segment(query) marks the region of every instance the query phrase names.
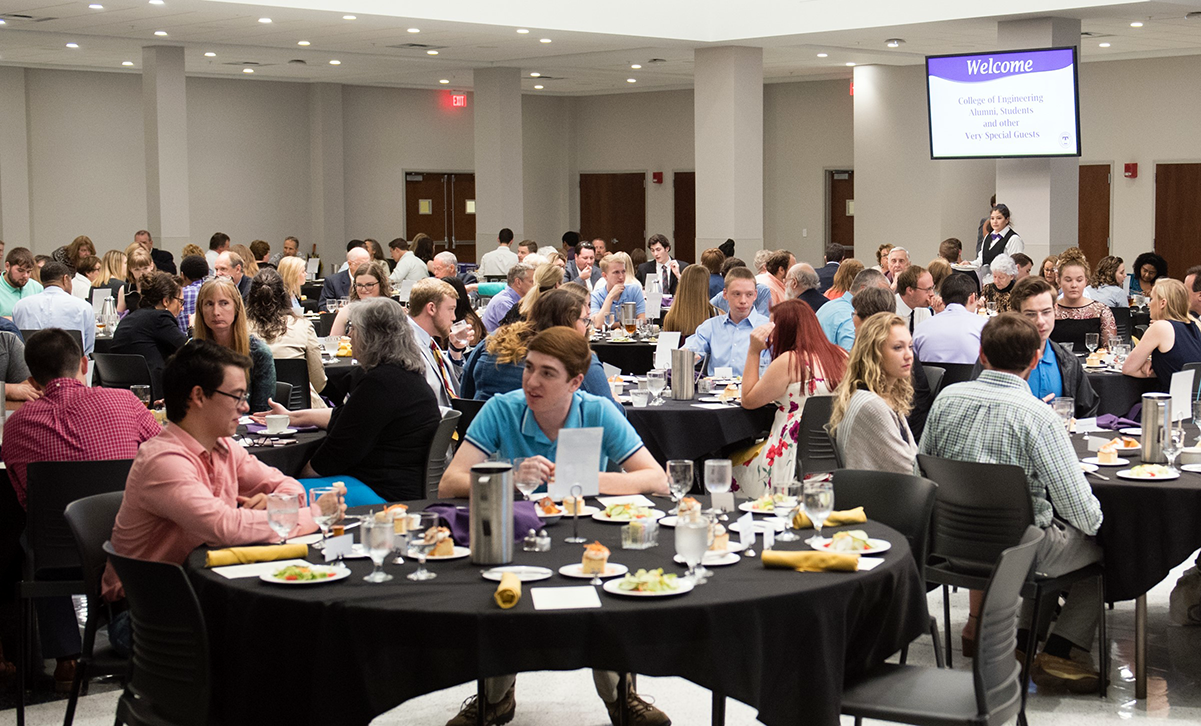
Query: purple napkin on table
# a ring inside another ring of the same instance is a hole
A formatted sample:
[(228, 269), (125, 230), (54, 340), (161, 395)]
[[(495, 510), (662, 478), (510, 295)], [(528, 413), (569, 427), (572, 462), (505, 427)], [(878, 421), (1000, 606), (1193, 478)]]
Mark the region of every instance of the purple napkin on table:
[[(431, 504), (424, 510), (428, 512), (436, 512), (442, 520), (443, 525), (449, 528), (455, 543), (461, 546), (470, 546), (470, 520), (469, 507), (456, 505), (448, 502)], [(539, 530), (543, 528), (542, 520), (537, 516), (534, 501), (516, 501), (514, 505), (514, 540), (519, 542), (524, 539), (530, 529)]]
[(1118, 430), (1122, 428), (1138, 428), (1141, 424), (1132, 420), (1111, 414), (1102, 414), (1097, 417), (1096, 424), (1098, 428), (1109, 430)]
[[(264, 433), (266, 432), (267, 426), (254, 423), (251, 423), (246, 425), (247, 432), (255, 434)], [(292, 425), (291, 428), (298, 432), (308, 432), (317, 431), (318, 427), (313, 425), (307, 426), (300, 426)]]

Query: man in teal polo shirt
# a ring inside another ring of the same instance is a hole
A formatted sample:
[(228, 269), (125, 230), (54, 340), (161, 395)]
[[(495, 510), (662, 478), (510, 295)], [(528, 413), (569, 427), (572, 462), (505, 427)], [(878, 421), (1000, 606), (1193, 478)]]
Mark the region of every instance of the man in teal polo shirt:
[(0, 277), (0, 316), (11, 317), (16, 302), (22, 299), (40, 293), (44, 287), (31, 277), (36, 264), (32, 253), (25, 247), (16, 247), (9, 251), (5, 260), (5, 271)]

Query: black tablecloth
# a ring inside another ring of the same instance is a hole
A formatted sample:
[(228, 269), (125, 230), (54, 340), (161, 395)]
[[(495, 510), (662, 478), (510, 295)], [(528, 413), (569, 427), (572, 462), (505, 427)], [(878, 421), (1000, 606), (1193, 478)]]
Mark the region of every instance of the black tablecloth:
[(1124, 417), (1136, 403), (1140, 402), (1143, 393), (1159, 390), (1161, 386), (1157, 378), (1137, 378), (1114, 372), (1086, 372), (1087, 377), (1099, 399), (1098, 415), (1107, 413)]
[(352, 363), (353, 358), (338, 358), (325, 364), (324, 368), (327, 380), (325, 389), (322, 390), (321, 394), (337, 404), (343, 402), (349, 390), (349, 375), (358, 368), (357, 364)]
[(619, 367), (623, 373), (635, 375), (643, 375), (648, 371), (654, 368), (653, 361), (656, 344), (639, 342), (624, 343), (592, 342), (591, 347), (601, 362)]
[[(229, 580), (203, 569), (203, 551), (193, 553), (188, 566), (208, 622), (213, 666), (213, 716), (222, 723), (361, 724), (411, 698), (481, 677), (536, 670), (567, 670), (588, 667), (684, 678), (752, 705), (764, 724), (837, 724), (843, 679), (875, 665), (927, 629), (925, 589), (903, 536), (881, 524), (870, 523), (860, 527), (893, 543), (881, 566), (862, 573), (805, 573), (763, 569), (758, 557), (717, 569), (709, 582), (680, 597), (637, 599), (600, 593), (601, 609), (534, 611), (530, 588), (586, 585), (587, 581), (560, 577), (525, 585), (521, 603), (506, 612), (492, 602), (495, 583), (484, 580), (469, 559), (430, 563), (438, 578), (417, 584), (404, 578), (416, 564), (384, 566), (396, 579), (384, 584), (365, 583), (369, 560), (350, 560), (353, 576), (339, 582), (303, 587), (271, 585), (254, 578)], [(635, 569), (661, 567), (675, 573), (673, 530), (662, 529), (659, 548), (635, 552), (620, 549), (620, 526), (581, 520), (580, 534), (610, 546), (613, 561)], [(554, 543), (550, 553), (515, 552), (515, 563), (557, 568), (580, 560), (581, 546), (562, 542), (572, 525), (566, 520), (550, 527)], [(591, 694), (591, 686), (581, 683), (580, 694)]]
[(727, 404), (722, 409), (708, 409), (694, 406), (695, 401), (684, 402), (667, 399), (663, 405), (635, 408), (626, 403), (625, 410), (629, 420), (643, 441), (649, 452), (661, 463), (671, 459), (687, 459), (694, 460), (721, 450), (725, 446), (748, 440), (770, 431), (776, 409), (774, 404), (753, 410)]
[[(1086, 477), (1102, 507), (1104, 518), (1098, 537), (1104, 549), (1106, 598), (1110, 601), (1129, 600), (1142, 595), (1165, 578), (1172, 569), (1201, 547), (1201, 475), (1183, 471), (1179, 479), (1168, 481), (1136, 481), (1119, 479), (1115, 472), (1128, 467), (1102, 467), (1100, 473), (1110, 479), (1104, 482), (1092, 476)], [(1080, 457), (1090, 456), (1083, 436), (1072, 436), (1073, 442)], [(1139, 452), (1124, 452), (1118, 455), (1131, 461), (1129, 467), (1142, 463)], [(1196, 440), (1196, 427), (1186, 426), (1186, 438), (1190, 443)], [(1115, 434), (1091, 434), (1111, 437)]]
[[(247, 451), (263, 462), (279, 470), (289, 476), (298, 477), (304, 465), (312, 456), (326, 435), (324, 431), (296, 433), (293, 437), (297, 443), (280, 446), (249, 446)], [(238, 436), (247, 435), (245, 426), (238, 426)]]

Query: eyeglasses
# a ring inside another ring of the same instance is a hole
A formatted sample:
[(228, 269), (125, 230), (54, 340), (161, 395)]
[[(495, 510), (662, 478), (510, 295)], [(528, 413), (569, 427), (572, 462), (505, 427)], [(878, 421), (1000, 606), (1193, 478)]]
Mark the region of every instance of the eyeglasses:
[(180, 303), (181, 305), (185, 302), (184, 298), (181, 296), (173, 298), (175, 301)]
[(378, 287), (379, 283), (377, 282), (373, 282), (369, 283), (355, 283), (355, 290), (370, 290)]
[(241, 403), (249, 404), (250, 394), (249, 392), (238, 394), (226, 392), (219, 389), (213, 389), (213, 393), (221, 394), (222, 395), (235, 400)]
[(920, 287), (916, 288), (917, 290), (925, 292), (932, 292), (935, 290), (934, 286), (929, 286), (931, 287), (926, 287), (924, 288)]

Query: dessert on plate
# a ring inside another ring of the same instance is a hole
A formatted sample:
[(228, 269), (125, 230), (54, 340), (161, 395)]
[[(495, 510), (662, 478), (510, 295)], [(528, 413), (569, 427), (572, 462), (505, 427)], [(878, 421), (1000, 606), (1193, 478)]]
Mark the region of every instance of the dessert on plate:
[(434, 545), (428, 556), (437, 557), (445, 557), (454, 555), (454, 548), (453, 541), (449, 529), (445, 527), (439, 527), (426, 530), (424, 537), (424, 543), (427, 544), (433, 543)]
[(605, 570), (610, 552), (608, 548), (596, 541), (591, 544), (586, 546), (583, 553), (581, 566), (583, 574), (603, 574)]
[(725, 527), (720, 523), (714, 523), (711, 528), (713, 535), (713, 543), (710, 545), (709, 550), (723, 552), (728, 550), (730, 539), (729, 533)]
[(584, 506), (584, 497), (568, 496), (563, 499), (563, 507), (567, 514), (581, 514)]

